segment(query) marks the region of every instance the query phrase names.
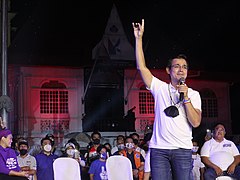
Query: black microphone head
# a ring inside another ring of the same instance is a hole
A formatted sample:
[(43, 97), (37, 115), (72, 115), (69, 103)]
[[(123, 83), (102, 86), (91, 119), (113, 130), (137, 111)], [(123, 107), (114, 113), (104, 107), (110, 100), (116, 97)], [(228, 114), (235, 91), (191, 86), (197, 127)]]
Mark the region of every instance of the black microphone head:
[(181, 85), (185, 83), (185, 78), (183, 77), (182, 76), (179, 80), (179, 84)]

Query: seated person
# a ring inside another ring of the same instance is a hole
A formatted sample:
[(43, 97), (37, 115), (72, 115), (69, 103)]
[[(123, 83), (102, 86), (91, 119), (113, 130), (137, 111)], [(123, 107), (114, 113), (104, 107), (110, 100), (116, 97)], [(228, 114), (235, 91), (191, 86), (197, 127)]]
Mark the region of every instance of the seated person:
[(206, 169), (204, 173), (204, 179), (209, 180), (214, 180), (219, 176), (229, 176), (238, 179), (240, 179), (240, 166), (238, 166), (240, 161), (240, 157), (239, 152), (236, 146), (232, 141), (225, 139), (225, 134), (226, 134), (224, 125), (220, 123), (217, 123), (214, 127), (212, 139), (209, 140), (204, 143), (201, 149), (201, 158), (206, 167)]
[(6, 180), (15, 179), (22, 179), (27, 180), (28, 175), (29, 176), (27, 172), (23, 171), (21, 171), (20, 167), (19, 167), (15, 151), (11, 148), (10, 149), (13, 137), (12, 134), (12, 133), (10, 130), (6, 129), (2, 129), (1, 131), (0, 129), (0, 175), (0, 179)]

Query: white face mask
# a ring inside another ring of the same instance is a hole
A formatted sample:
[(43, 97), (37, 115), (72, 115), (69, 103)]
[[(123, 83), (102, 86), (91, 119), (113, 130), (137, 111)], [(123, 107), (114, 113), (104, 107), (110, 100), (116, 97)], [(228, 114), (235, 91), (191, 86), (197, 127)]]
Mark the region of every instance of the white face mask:
[(130, 149), (134, 148), (134, 143), (126, 143), (126, 148)]
[(118, 150), (123, 150), (125, 146), (123, 145), (125, 144), (120, 144), (116, 147), (118, 147)]
[(73, 149), (69, 149), (66, 151), (67, 155), (68, 155), (72, 157), (74, 156), (75, 152), (75, 150)]
[(193, 146), (192, 151), (193, 152), (197, 153), (196, 152), (198, 151), (199, 147), (197, 146)]
[(43, 149), (45, 150), (43, 151), (50, 152), (52, 148), (53, 147), (49, 144), (46, 144), (47, 145), (44, 145)]

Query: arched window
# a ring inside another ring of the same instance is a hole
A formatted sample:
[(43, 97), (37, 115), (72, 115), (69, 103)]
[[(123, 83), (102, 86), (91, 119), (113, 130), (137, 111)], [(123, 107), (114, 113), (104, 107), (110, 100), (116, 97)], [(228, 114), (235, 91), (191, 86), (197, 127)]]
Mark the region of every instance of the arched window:
[(210, 89), (206, 88), (207, 89), (202, 89), (200, 92), (201, 97), (202, 101), (202, 116), (205, 117), (210, 118), (214, 118), (218, 117), (218, 113), (217, 98), (214, 92)]
[(142, 114), (154, 114), (154, 99), (151, 93), (147, 90), (146, 89), (145, 85), (143, 85), (140, 87), (139, 96), (139, 113)]
[(41, 88), (40, 95), (40, 113), (47, 114), (61, 114), (68, 113), (68, 92), (66, 89), (66, 85), (57, 81), (50, 81), (45, 83), (44, 83)]

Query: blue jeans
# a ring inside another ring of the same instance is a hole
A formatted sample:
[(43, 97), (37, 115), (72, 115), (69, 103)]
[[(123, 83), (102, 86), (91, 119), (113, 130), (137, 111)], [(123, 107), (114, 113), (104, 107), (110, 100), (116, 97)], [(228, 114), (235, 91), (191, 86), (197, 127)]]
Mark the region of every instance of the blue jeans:
[[(204, 173), (204, 179), (209, 180), (214, 180), (218, 177), (214, 169), (210, 168), (207, 168)], [(225, 176), (229, 176), (234, 178), (238, 180), (240, 180), (240, 166), (236, 166), (234, 173), (234, 174), (229, 175), (229, 173), (228, 175), (226, 171), (223, 172), (224, 177)]]
[(151, 148), (150, 151), (150, 163), (152, 180), (188, 180), (192, 179), (192, 172), (191, 174), (192, 168), (192, 154), (191, 149), (159, 149)]

